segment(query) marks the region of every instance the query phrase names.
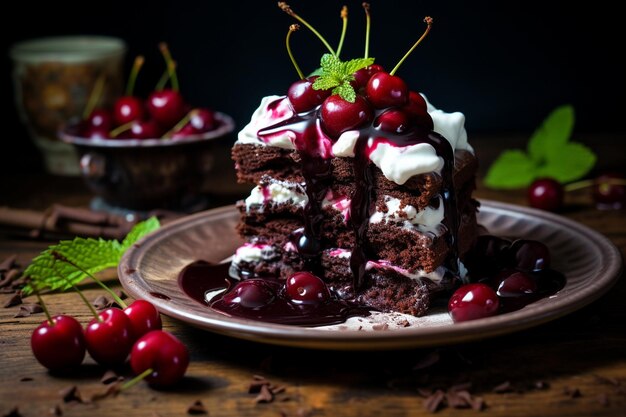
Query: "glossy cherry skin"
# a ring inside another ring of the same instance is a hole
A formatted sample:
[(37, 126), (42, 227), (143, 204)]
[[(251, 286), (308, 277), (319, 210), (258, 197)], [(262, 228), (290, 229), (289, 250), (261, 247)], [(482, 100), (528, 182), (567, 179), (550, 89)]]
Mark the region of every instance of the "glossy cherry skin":
[(533, 181), (528, 190), (528, 199), (530, 206), (548, 211), (557, 211), (562, 207), (564, 198), (564, 187), (557, 181), (550, 178), (544, 178)]
[(163, 131), (160, 125), (152, 120), (139, 120), (132, 122), (130, 129), (118, 135), (117, 138), (124, 139), (150, 139), (157, 138), (161, 137)]
[(85, 340), (83, 330), (77, 320), (70, 316), (62, 315), (58, 315), (52, 318), (54, 325), (51, 325), (47, 320), (41, 323), (33, 332), (31, 338), (31, 347), (34, 355), (40, 364), (51, 370), (56, 370), (75, 367), (81, 364), (85, 355)]
[(366, 87), (369, 81), (373, 75), (379, 72), (384, 72), (384, 68), (381, 66), (376, 64), (372, 64), (371, 66), (356, 71), (353, 75), (355, 79), (354, 84), (355, 89), (358, 90)]
[(448, 310), (454, 322), (459, 322), (477, 319), (492, 316), (497, 314), (499, 306), (499, 300), (494, 290), (485, 284), (479, 283), (474, 283), (465, 285), (456, 290), (450, 299), (448, 305)]
[(215, 129), (216, 125), (216, 121), (214, 112), (209, 109), (203, 108), (198, 108), (191, 113), (190, 118), (188, 125), (192, 127), (194, 134), (204, 133), (211, 130)]
[(620, 184), (610, 184), (608, 180), (620, 180), (624, 181), (624, 176), (617, 174), (607, 174), (597, 177), (594, 181), (594, 185), (592, 189), (592, 194), (595, 202), (599, 208), (606, 208), (619, 209), (626, 206), (626, 185)]
[(252, 309), (262, 307), (272, 302), (276, 295), (271, 287), (262, 279), (258, 279), (254, 278), (245, 280), (237, 284), (233, 289), (223, 296), (223, 302), (230, 304), (237, 304), (244, 308)]
[(148, 110), (153, 119), (160, 125), (167, 129), (172, 127), (184, 117), (187, 107), (182, 95), (177, 91), (169, 89), (162, 89), (164, 90), (153, 92), (149, 97), (147, 103)]
[(330, 292), (326, 285), (322, 280), (322, 279), (308, 272), (297, 272), (287, 279), (285, 286), (285, 293), (290, 300), (299, 304), (316, 304), (324, 302), (330, 299)]
[(499, 297), (523, 297), (537, 293), (537, 284), (535, 280), (525, 273), (520, 271), (512, 271), (500, 277), (500, 281), (497, 287), (497, 291), (496, 292)]
[(405, 132), (409, 129), (410, 125), (410, 120), (406, 113), (400, 110), (396, 109), (389, 109), (376, 118), (374, 125), (375, 127), (379, 127), (381, 130), (392, 133), (396, 133), (400, 134)]
[(143, 119), (145, 115), (145, 109), (144, 104), (141, 99), (133, 96), (122, 96), (115, 102), (113, 110), (113, 119), (118, 126), (129, 123), (131, 121)]
[(87, 126), (86, 130), (82, 133), (83, 136), (90, 139), (106, 139), (110, 138), (110, 134), (109, 129), (106, 129), (102, 127)]
[(380, 109), (390, 107), (397, 107), (405, 105), (409, 97), (409, 89), (405, 82), (399, 77), (391, 75), (385, 72), (378, 72), (371, 77), (366, 87), (366, 95), (369, 102), (376, 108)]
[(132, 329), (132, 336), (135, 341), (151, 330), (162, 330), (162, 323), (160, 315), (158, 311), (153, 304), (145, 300), (135, 300), (133, 303), (123, 310), (128, 317), (130, 321)]
[(94, 109), (86, 120), (88, 126), (94, 128), (100, 128), (104, 130), (111, 130), (113, 123), (113, 117), (110, 111), (103, 109)]
[(414, 125), (430, 131), (434, 127), (432, 118), (427, 110), (427, 105), (425, 99), (418, 93), (411, 91), (409, 94), (409, 99), (406, 105), (401, 108), (408, 116)]
[(171, 139), (183, 139), (191, 136), (198, 135), (198, 132), (189, 124), (185, 124), (181, 129), (177, 131), (172, 134)]
[(189, 363), (189, 356), (188, 351), (184, 344), (171, 334), (160, 330), (155, 330), (149, 332), (144, 335), (134, 344), (130, 356), (130, 362), (133, 372), (138, 375), (147, 370), (152, 368), (153, 372), (144, 379), (152, 385), (162, 387), (171, 386), (183, 378)]
[(519, 239), (512, 243), (509, 250), (510, 262), (510, 266), (516, 268), (529, 272), (545, 270), (549, 268), (551, 263), (551, 257), (549, 249), (542, 243), (537, 241), (531, 240)]
[(109, 308), (98, 314), (102, 321), (99, 321), (94, 318), (88, 325), (85, 330), (85, 338), (87, 350), (94, 360), (101, 365), (110, 366), (119, 365), (124, 363), (132, 347), (133, 342), (132, 329), (132, 325), (128, 317), (121, 309), (115, 308)]
[(308, 78), (296, 81), (289, 87), (287, 95), (292, 106), (296, 113), (302, 113), (312, 110), (321, 104), (325, 99), (331, 95), (331, 90), (316, 90), (312, 87), (314, 82), (318, 77), (314, 76)]
[(338, 95), (331, 95), (322, 103), (320, 115), (322, 123), (326, 131), (331, 137), (338, 138), (343, 132), (357, 128), (371, 121), (373, 116), (373, 110), (365, 99), (358, 94), (354, 103), (350, 103)]

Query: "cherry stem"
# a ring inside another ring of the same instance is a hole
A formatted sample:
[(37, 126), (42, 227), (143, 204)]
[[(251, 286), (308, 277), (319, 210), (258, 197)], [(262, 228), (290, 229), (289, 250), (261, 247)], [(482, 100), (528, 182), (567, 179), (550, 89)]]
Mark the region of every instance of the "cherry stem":
[(173, 134), (181, 129), (187, 124), (190, 122), (191, 118), (197, 114), (198, 110), (197, 109), (193, 109), (184, 116), (180, 121), (176, 123), (176, 125), (162, 136), (163, 140), (164, 139), (170, 138)]
[(424, 22), (428, 25), (421, 37), (417, 41), (402, 58), (390, 72), (389, 74), (393, 76), (400, 66), (413, 51), (422, 41), (426, 37), (430, 31), (432, 26), (433, 20), (431, 17), (428, 16), (424, 18)]
[(369, 51), (370, 29), (371, 22), (370, 9), (370, 4), (366, 2), (363, 2), (362, 5), (366, 14), (366, 24), (365, 45), (364, 58), (368, 58), (369, 56)]
[(301, 80), (305, 78), (303, 73), (297, 63), (293, 55), (290, 45), (290, 38), (293, 32), (300, 29), (300, 26), (297, 24), (294, 24), (290, 25), (289, 30), (286, 37), (286, 45), (287, 51), (291, 61), (297, 72)]
[(97, 105), (101, 98), (105, 83), (106, 79), (105, 74), (101, 74), (97, 79), (91, 92), (86, 106), (83, 113), (83, 119), (87, 119), (91, 114)]
[(166, 69), (163, 73), (156, 85), (155, 88), (156, 91), (162, 91), (170, 77), (170, 73), (168, 69)]
[(289, 5), (284, 2), (278, 2), (278, 7), (286, 13), (294, 18), (304, 25), (316, 35), (333, 56), (337, 56), (336, 52), (333, 49), (326, 40), (317, 30), (301, 17), (294, 12)]
[(564, 188), (565, 192), (573, 191), (589, 187), (596, 185), (600, 185), (604, 184), (609, 185), (622, 185), (626, 186), (626, 180), (617, 178), (609, 179), (611, 178), (600, 181), (594, 180), (592, 179), (579, 181), (565, 185)]
[(347, 29), (348, 19), (348, 10), (347, 6), (344, 5), (341, 10), (340, 17), (342, 18), (343, 22), (342, 30), (339, 43), (337, 48), (336, 55), (338, 57), (339, 57), (343, 46), (346, 33)]
[(47, 307), (39, 293), (39, 292), (33, 283), (31, 283), (31, 288), (32, 288), (47, 319), (51, 326), (52, 326), (56, 325), (52, 318)]
[(116, 303), (120, 305), (123, 309), (127, 307), (126, 303), (109, 288), (100, 280), (90, 273), (57, 251), (52, 251), (51, 253), (54, 258), (61, 261), (66, 263), (75, 268), (89, 277), (93, 280), (110, 294)]
[(140, 374), (136, 376), (132, 379), (124, 383), (120, 388), (120, 390), (124, 390), (130, 388), (138, 383), (154, 372), (153, 368), (148, 368)]
[(117, 137), (120, 134), (128, 130), (132, 127), (135, 122), (136, 121), (133, 121), (126, 123), (110, 131), (109, 134), (110, 137), (113, 138)]
[(125, 94), (126, 92), (126, 96), (133, 96), (134, 89), (139, 72), (145, 61), (143, 56), (140, 55), (136, 57), (131, 70), (127, 84)]
[(95, 309), (92, 305), (86, 298), (82, 292), (64, 275), (60, 273), (56, 265), (56, 259), (52, 266), (52, 267), (56, 273), (58, 273), (74, 291), (76, 291), (98, 322), (102, 322), (103, 321)]
[(164, 41), (158, 45), (163, 56), (167, 66), (167, 69), (170, 75), (171, 84), (174, 91), (179, 91), (179, 86), (178, 79), (176, 73), (176, 65), (172, 57), (168, 47), (166, 43)]

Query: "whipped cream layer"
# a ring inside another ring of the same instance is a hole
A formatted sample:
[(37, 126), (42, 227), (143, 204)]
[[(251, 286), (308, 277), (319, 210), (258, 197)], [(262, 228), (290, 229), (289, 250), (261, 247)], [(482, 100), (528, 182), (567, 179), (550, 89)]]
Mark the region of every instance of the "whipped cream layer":
[[(423, 233), (428, 232), (438, 236), (444, 233), (446, 229), (442, 222), (444, 218), (444, 206), (441, 197), (437, 197), (438, 202), (421, 210), (411, 205), (402, 205), (401, 200), (390, 196), (384, 196), (386, 207), (385, 211), (376, 210), (370, 217), (369, 223), (379, 223), (383, 222), (397, 224), (406, 229), (416, 229)], [(265, 205), (289, 204), (304, 208), (309, 200), (300, 184), (292, 182), (275, 180), (255, 187), (245, 202), (247, 213), (253, 208), (262, 212)], [(322, 207), (330, 207), (342, 213), (345, 223), (350, 219), (350, 198), (345, 196), (335, 196), (330, 190), (322, 202)]]
[(278, 254), (272, 245), (266, 244), (250, 243), (246, 243), (238, 248), (232, 258), (232, 264), (237, 265), (242, 262), (256, 263), (257, 262), (270, 260), (275, 258)]
[[(430, 172), (440, 173), (444, 163), (443, 159), (438, 156), (434, 147), (427, 143), (423, 143), (406, 146), (399, 146), (387, 143), (368, 143), (368, 153), (372, 161), (383, 173), (387, 179), (401, 185), (413, 176)], [(288, 119), (295, 115), (287, 97), (271, 95), (262, 99), (261, 104), (253, 114), (250, 123), (241, 130), (238, 135), (237, 143), (279, 147), (287, 149), (295, 149), (294, 141), (296, 136), (293, 132), (286, 130), (267, 136), (262, 139), (257, 135), (258, 131)], [(459, 112), (447, 113), (434, 107), (431, 103), (426, 100), (428, 111), (433, 121), (434, 126), (433, 130), (443, 136), (450, 144), (453, 150), (465, 150), (474, 152), (468, 142), (467, 133), (464, 126), (465, 116)], [(331, 146), (330, 156), (341, 157), (354, 157), (354, 148), (359, 136), (359, 131), (346, 131)], [(321, 149), (327, 149), (329, 144), (324, 143)]]

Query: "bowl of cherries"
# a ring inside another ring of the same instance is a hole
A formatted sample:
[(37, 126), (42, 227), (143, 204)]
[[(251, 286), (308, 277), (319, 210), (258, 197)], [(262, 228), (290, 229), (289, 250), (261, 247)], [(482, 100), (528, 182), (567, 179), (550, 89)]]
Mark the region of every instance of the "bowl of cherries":
[(228, 136), (234, 129), (234, 122), (228, 115), (205, 108), (193, 107), (185, 100), (178, 87), (175, 64), (166, 45), (161, 43), (160, 48), (168, 67), (154, 89), (145, 99), (133, 94), (135, 80), (144, 60), (141, 56), (136, 58), (129, 77), (125, 95), (116, 100), (112, 109), (99, 108), (95, 105), (102, 85), (95, 84), (90, 102), (81, 120), (69, 122), (58, 133), (62, 140), (75, 146), (80, 156), (80, 171), (87, 185), (96, 196), (92, 203), (92, 208), (119, 209), (135, 211), (156, 209), (191, 210), (203, 207), (202, 187), (213, 167), (216, 140)]

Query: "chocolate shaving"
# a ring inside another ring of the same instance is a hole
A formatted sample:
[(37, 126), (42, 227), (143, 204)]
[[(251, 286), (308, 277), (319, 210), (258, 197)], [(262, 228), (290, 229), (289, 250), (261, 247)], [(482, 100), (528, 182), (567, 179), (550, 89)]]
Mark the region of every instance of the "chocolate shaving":
[(438, 351), (433, 351), (428, 354), (424, 356), (413, 366), (412, 370), (416, 371), (430, 367), (438, 363), (440, 359), (440, 355)]
[(14, 284), (14, 281), (16, 281), (20, 274), (20, 270), (16, 269), (9, 269), (4, 276), (4, 277), (0, 282), (0, 288), (4, 288), (10, 284)]
[(18, 294), (15, 294), (8, 300), (5, 303), (3, 307), (6, 308), (7, 308), (22, 304), (22, 299), (21, 294), (17, 293)]
[(107, 308), (107, 307), (111, 302), (108, 298), (102, 295), (99, 295), (92, 303), (92, 305), (98, 310), (102, 310)]
[(511, 385), (510, 381), (506, 381), (494, 387), (492, 391), (499, 394), (504, 393), (512, 392), (513, 390), (512, 383)]
[(574, 398), (578, 398), (582, 396), (582, 395), (581, 391), (577, 388), (574, 388), (572, 389), (568, 387), (564, 387), (563, 392), (566, 395), (573, 399)]
[(466, 398), (458, 393), (453, 391), (449, 391), (445, 394), (446, 398), (447, 405), (453, 408), (458, 409), (469, 408), (470, 405)]
[(259, 393), (256, 397), (254, 401), (258, 404), (259, 403), (269, 403), (273, 401), (274, 397), (274, 396), (267, 385), (262, 385)]
[(123, 380), (123, 377), (117, 375), (114, 371), (110, 370), (107, 370), (100, 379), (101, 383), (105, 384), (109, 384), (114, 382)]
[(424, 401), (424, 408), (431, 413), (435, 413), (443, 404), (445, 396), (444, 392), (441, 390), (437, 390), (427, 398)]
[(58, 404), (49, 409), (49, 414), (53, 416), (62, 416), (63, 414), (63, 412), (60, 406)]
[(286, 391), (286, 387), (284, 386), (276, 386), (272, 388), (269, 388), (273, 395), (277, 395), (285, 392)]
[(248, 393), (253, 394), (259, 393), (260, 392), (262, 387), (270, 384), (269, 381), (255, 381), (251, 382), (248, 389)]
[(385, 330), (387, 330), (389, 327), (390, 326), (386, 323), (377, 323), (372, 326), (372, 329), (376, 331)]
[(21, 309), (25, 309), (27, 311), (31, 314), (37, 314), (43, 312), (43, 308), (37, 303), (27, 303), (20, 306)]
[(189, 406), (187, 410), (187, 414), (194, 415), (208, 414), (208, 412), (201, 400), (196, 400), (194, 403)]
[(14, 267), (17, 256), (16, 254), (12, 254), (6, 258), (1, 262), (0, 263), (0, 272), (4, 272), (9, 270)]
[(30, 377), (26, 377), (28, 376), (20, 378), (20, 382), (29, 382), (34, 380), (34, 378)]
[(76, 385), (74, 385), (59, 391), (59, 394), (63, 401), (64, 402), (66, 403), (74, 401), (79, 402), (84, 402), (82, 397)]
[(118, 290), (115, 292), (118, 297), (122, 300), (124, 300), (128, 298), (127, 294), (123, 291), (122, 290)]
[(476, 411), (480, 411), (484, 409), (485, 403), (482, 397), (476, 397), (472, 396), (469, 392), (465, 390), (461, 390), (456, 393), (458, 397), (459, 397), (466, 401), (472, 409)]
[(1, 417), (22, 417), (22, 415), (19, 411), (19, 410), (17, 406), (15, 406), (7, 413), (3, 414), (3, 416)]
[(267, 379), (263, 376), (259, 375), (253, 375), (252, 378), (253, 380), (260, 381), (264, 381)]
[(121, 382), (118, 382), (108, 385), (104, 391), (98, 392), (92, 395), (90, 400), (93, 402), (101, 400), (110, 397), (114, 397), (118, 395), (121, 390)]

